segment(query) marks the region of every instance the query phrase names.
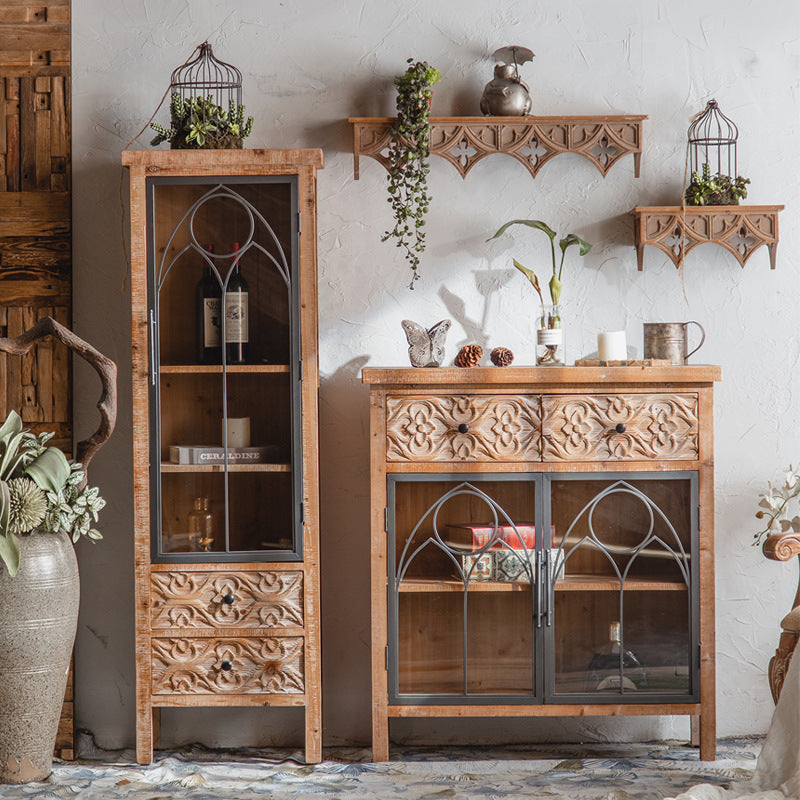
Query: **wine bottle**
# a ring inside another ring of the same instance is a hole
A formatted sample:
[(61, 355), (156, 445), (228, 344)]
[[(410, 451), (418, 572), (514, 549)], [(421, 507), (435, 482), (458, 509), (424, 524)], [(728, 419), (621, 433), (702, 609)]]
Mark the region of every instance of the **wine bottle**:
[[(203, 276), (196, 286), (196, 341), (197, 361), (201, 364), (221, 364), (221, 288), (212, 266), (205, 264)], [(213, 253), (213, 245), (209, 244), (205, 246), (206, 252)]]
[(647, 673), (638, 657), (629, 650), (622, 651), (621, 642), (621, 622), (612, 622), (609, 627), (609, 643), (593, 655), (586, 673), (586, 692), (604, 691), (637, 690), (647, 688)]
[(239, 262), (239, 243), (233, 243), (232, 248), (234, 255), (233, 271), (229, 279), (225, 294), (225, 324), (226, 360), (228, 364), (244, 364), (247, 360), (249, 333), (248, 304), (248, 285), (241, 273)]

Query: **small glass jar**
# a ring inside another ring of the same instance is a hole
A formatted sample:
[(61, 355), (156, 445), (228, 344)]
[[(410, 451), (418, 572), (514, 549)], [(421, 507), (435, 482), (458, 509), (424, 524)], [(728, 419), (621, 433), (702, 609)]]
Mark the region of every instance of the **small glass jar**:
[(214, 516), (211, 510), (211, 501), (206, 496), (193, 499), (193, 507), (187, 516), (190, 545), (193, 551), (206, 552), (210, 551), (214, 541)]
[(565, 362), (564, 330), (563, 322), (559, 312), (559, 306), (556, 304), (543, 307), (537, 321), (537, 331), (536, 364), (543, 366), (554, 365), (563, 366)]

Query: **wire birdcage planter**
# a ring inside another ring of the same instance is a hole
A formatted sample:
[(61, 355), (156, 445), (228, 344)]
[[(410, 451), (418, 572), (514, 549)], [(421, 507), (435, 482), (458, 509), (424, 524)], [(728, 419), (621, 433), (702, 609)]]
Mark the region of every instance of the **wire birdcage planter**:
[(207, 40), (196, 48), (189, 60), (177, 68), (172, 72), (170, 84), (170, 94), (178, 94), (183, 101), (198, 97), (206, 99), (211, 98), (215, 105), (227, 110), (232, 100), (238, 108), (242, 103), (242, 75), (239, 69), (228, 63), (221, 61), (214, 56), (211, 44)]
[(708, 164), (709, 171), (713, 174), (735, 177), (738, 173), (737, 158), (738, 127), (722, 113), (715, 99), (710, 99), (707, 104), (705, 111), (693, 121), (688, 130), (688, 140), (690, 155), (690, 167), (692, 173), (700, 173), (704, 164)]
[(150, 144), (155, 146), (168, 141), (173, 149), (242, 149), (242, 140), (251, 134), (253, 121), (252, 117), (245, 119), (245, 110), (242, 104), (242, 75), (239, 69), (216, 58), (210, 43), (206, 41), (196, 47), (188, 61), (173, 70), (169, 86), (171, 124), (169, 128), (157, 123), (150, 124), (157, 134)]

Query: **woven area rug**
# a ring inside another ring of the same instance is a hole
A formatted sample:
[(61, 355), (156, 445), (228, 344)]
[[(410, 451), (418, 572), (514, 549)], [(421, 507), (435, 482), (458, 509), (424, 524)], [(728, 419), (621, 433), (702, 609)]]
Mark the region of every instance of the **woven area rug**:
[(751, 774), (763, 740), (755, 738), (720, 740), (717, 762), (699, 762), (698, 750), (677, 744), (507, 747), (500, 748), (392, 749), (392, 762), (369, 764), (370, 750), (325, 749), (325, 762), (314, 766), (303, 765), (301, 752), (259, 750), (227, 752), (190, 748), (177, 752), (159, 753), (152, 766), (136, 766), (132, 751), (94, 754), (103, 761), (85, 759), (71, 763), (56, 763), (52, 776), (44, 783), (0, 787), (0, 797), (15, 798), (102, 800), (169, 800), (180, 797), (195, 800), (244, 800), (272, 798), (326, 798), (333, 800), (435, 800), (439, 798), (479, 798), (483, 800), (529, 798), (572, 800), (655, 800), (675, 796), (697, 783), (726, 785), (735, 780), (746, 780)]

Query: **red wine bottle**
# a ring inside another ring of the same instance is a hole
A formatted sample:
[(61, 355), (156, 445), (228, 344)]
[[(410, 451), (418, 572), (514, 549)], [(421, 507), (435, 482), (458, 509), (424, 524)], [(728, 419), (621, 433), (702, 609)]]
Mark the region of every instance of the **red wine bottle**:
[(225, 294), (226, 360), (228, 364), (245, 364), (247, 360), (249, 335), (248, 294), (248, 285), (241, 273), (239, 262), (239, 243), (233, 243), (232, 248), (234, 255), (233, 271), (229, 279)]
[[(196, 351), (198, 364), (221, 364), (221, 287), (212, 267), (205, 263), (204, 273), (196, 288)], [(206, 252), (213, 253), (213, 245), (209, 244), (205, 246)]]

